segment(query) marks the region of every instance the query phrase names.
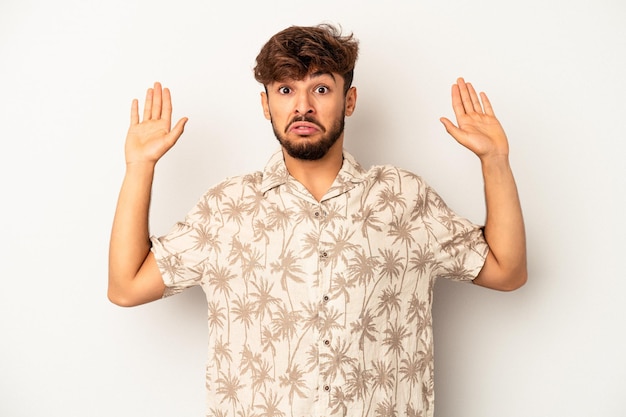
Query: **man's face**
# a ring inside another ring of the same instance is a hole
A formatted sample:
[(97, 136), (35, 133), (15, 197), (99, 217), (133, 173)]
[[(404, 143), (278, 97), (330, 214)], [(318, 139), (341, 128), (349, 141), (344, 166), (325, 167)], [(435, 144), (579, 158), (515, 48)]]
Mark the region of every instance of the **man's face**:
[(302, 80), (288, 80), (267, 85), (267, 92), (262, 94), (262, 101), (265, 117), (271, 121), (274, 133), (278, 141), (291, 157), (303, 160), (318, 160), (325, 156), (329, 149), (343, 136), (345, 116), (350, 116), (354, 110), (356, 98), (356, 91), (353, 87), (344, 96), (344, 80), (340, 75), (327, 73), (312, 73)]

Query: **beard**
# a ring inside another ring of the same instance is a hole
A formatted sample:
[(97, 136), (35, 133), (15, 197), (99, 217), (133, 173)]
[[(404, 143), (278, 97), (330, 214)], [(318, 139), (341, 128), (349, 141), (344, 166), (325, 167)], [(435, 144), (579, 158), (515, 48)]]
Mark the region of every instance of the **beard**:
[[(329, 130), (325, 129), (316, 119), (305, 115), (294, 118), (286, 127), (284, 134), (279, 133), (272, 121), (272, 126), (274, 134), (281, 145), (290, 156), (296, 159), (311, 161), (318, 160), (324, 157), (332, 146), (336, 143), (343, 133), (345, 125), (345, 112), (342, 112), (342, 116), (335, 120)], [(306, 136), (301, 136), (301, 140), (291, 140), (286, 137), (286, 133), (290, 126), (295, 122), (302, 122), (302, 121), (315, 124), (322, 130), (322, 137), (315, 142), (308, 140)]]

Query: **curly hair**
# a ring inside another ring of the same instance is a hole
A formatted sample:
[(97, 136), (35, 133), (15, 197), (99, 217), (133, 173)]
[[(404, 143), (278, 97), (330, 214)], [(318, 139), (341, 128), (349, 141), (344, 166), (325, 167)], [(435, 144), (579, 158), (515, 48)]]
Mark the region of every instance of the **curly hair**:
[(274, 81), (283, 81), (288, 79), (301, 80), (311, 73), (319, 72), (340, 74), (344, 80), (344, 93), (346, 93), (352, 84), (354, 69), (358, 54), (358, 42), (352, 34), (346, 36), (342, 35), (340, 29), (328, 24), (323, 24), (309, 27), (297, 26), (292, 26), (272, 36), (262, 48), (256, 59), (256, 65), (254, 69), (255, 79), (266, 86)]

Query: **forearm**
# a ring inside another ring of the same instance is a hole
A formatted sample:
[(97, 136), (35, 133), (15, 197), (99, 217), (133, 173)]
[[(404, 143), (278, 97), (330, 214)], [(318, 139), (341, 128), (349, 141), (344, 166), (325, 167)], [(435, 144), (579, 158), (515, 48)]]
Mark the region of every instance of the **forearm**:
[(526, 280), (526, 246), (524, 222), (518, 193), (513, 174), (507, 156), (501, 156), (481, 160), (481, 164), (484, 178), (487, 214), (484, 234), (497, 268), (488, 272), (494, 275), (503, 289), (514, 289), (524, 284)]
[(154, 164), (128, 164), (119, 196), (111, 233), (109, 253), (109, 298), (115, 298), (116, 294), (122, 293), (136, 276), (144, 262), (150, 250), (148, 218), (154, 170)]

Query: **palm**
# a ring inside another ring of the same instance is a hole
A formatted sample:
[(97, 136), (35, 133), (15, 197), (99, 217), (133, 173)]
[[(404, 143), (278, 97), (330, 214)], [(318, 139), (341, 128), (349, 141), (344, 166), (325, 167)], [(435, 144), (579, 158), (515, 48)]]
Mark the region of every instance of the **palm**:
[(182, 133), (187, 119), (183, 118), (171, 129), (171, 116), (172, 110), (170, 93), (168, 89), (161, 89), (160, 83), (155, 83), (154, 88), (148, 90), (145, 101), (143, 116), (143, 121), (139, 121), (138, 101), (134, 99), (131, 111), (131, 123), (127, 134), (125, 150), (127, 163), (144, 162), (156, 163), (176, 142)]

